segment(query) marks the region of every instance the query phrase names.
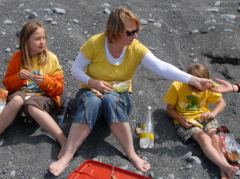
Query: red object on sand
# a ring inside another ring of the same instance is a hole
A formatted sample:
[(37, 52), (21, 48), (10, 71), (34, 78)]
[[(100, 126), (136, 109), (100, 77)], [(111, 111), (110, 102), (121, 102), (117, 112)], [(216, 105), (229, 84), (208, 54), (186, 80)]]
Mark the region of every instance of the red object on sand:
[(92, 160), (86, 160), (85, 162), (81, 164), (79, 168), (75, 169), (68, 177), (68, 179), (151, 179), (151, 178), (135, 173), (131, 171), (125, 170), (115, 166)]

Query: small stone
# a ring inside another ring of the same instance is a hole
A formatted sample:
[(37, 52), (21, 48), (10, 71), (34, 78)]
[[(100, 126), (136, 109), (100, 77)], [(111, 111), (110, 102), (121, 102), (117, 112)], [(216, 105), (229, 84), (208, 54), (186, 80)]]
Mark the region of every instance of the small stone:
[(140, 23), (143, 25), (147, 25), (148, 23), (149, 22), (145, 19), (140, 19)]
[(14, 169), (13, 171), (11, 171), (10, 175), (12, 176), (10, 177), (15, 177), (16, 175), (16, 171)]
[(12, 50), (10, 48), (6, 48), (5, 51), (7, 53), (8, 53)]
[(128, 170), (129, 166), (127, 164), (123, 164), (125, 165), (119, 166), (119, 167), (125, 170)]
[(162, 26), (162, 24), (158, 22), (154, 22), (153, 25), (158, 28), (161, 28)]
[(109, 8), (104, 8), (104, 12), (103, 10), (104, 14), (108, 14), (108, 16), (111, 12)]
[(190, 157), (192, 156), (192, 152), (190, 151), (188, 152), (187, 153), (183, 155), (182, 159), (185, 160), (186, 160)]
[(175, 175), (173, 174), (168, 174), (168, 177), (171, 179), (175, 179)]
[(216, 29), (216, 27), (215, 26), (211, 26), (207, 28), (209, 29), (207, 30), (212, 31)]
[(215, 7), (213, 8), (206, 9), (208, 10), (206, 11), (217, 13), (219, 12), (219, 8)]
[(191, 156), (188, 158), (188, 162), (189, 161), (194, 164), (201, 164), (201, 159), (200, 161), (199, 157), (195, 156)]
[(75, 19), (73, 19), (73, 21), (75, 24), (79, 24), (79, 20)]
[(186, 169), (192, 169), (194, 167), (190, 164), (186, 166)]
[(153, 19), (148, 19), (148, 22), (153, 23), (156, 21)]
[(38, 18), (38, 14), (36, 12), (32, 12), (32, 10), (29, 14), (28, 18), (31, 19), (33, 19)]
[(0, 136), (0, 146), (3, 146), (4, 144), (4, 140), (2, 136)]
[(43, 20), (46, 22), (52, 22), (54, 20), (50, 17), (46, 18)]
[(151, 178), (155, 178), (154, 172), (151, 170), (148, 174), (149, 177)]
[(13, 22), (10, 20), (8, 19), (4, 21), (4, 24), (11, 25)]
[(22, 2), (18, 7), (20, 8), (24, 6), (24, 4)]
[(54, 8), (52, 9), (54, 13), (61, 14), (61, 15), (65, 14), (65, 9), (58, 8)]
[(57, 25), (57, 22), (56, 21), (52, 21), (51, 24), (53, 25)]
[(216, 6), (220, 6), (221, 2), (220, 1), (216, 1), (214, 5)]
[(196, 55), (193, 53), (192, 53), (188, 56), (193, 57)]

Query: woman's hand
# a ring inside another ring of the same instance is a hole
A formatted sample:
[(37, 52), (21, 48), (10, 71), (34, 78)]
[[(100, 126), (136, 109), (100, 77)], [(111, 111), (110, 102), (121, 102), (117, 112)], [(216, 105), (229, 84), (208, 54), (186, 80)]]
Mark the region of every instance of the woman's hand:
[(237, 89), (236, 85), (234, 85), (224, 80), (216, 78), (215, 81), (220, 85), (211, 89), (212, 91), (221, 93), (232, 92), (236, 91), (238, 90), (234, 88), (236, 87)]
[(20, 70), (19, 75), (20, 79), (25, 80), (30, 80), (32, 77), (33, 76), (31, 72), (25, 69), (21, 69), (23, 70)]
[(110, 91), (112, 91), (112, 85), (104, 81), (100, 80), (98, 80), (90, 79), (88, 82), (88, 83), (90, 87), (95, 89), (100, 92), (103, 93)]
[(188, 83), (188, 84), (193, 86), (199, 90), (202, 91), (209, 89), (213, 88), (212, 87), (213, 81), (210, 79), (203, 78), (199, 78), (194, 76), (192, 76)]

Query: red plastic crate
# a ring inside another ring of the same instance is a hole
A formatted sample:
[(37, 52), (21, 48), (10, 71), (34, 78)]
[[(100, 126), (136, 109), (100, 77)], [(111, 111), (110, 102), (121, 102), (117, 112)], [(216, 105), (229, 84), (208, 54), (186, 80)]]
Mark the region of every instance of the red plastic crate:
[[(92, 160), (86, 160), (85, 162), (81, 164), (79, 168), (75, 169), (68, 177), (68, 179), (151, 179), (151, 178), (135, 173), (131, 171), (125, 170), (118, 167), (112, 166), (114, 165), (107, 164)], [(116, 177), (112, 177), (113, 174)]]

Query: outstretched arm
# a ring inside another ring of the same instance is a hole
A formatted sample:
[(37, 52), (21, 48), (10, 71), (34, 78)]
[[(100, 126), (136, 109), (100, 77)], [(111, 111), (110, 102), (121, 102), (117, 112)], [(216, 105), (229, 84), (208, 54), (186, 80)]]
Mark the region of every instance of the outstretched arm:
[(163, 77), (170, 80), (174, 80), (183, 82), (193, 86), (200, 90), (208, 89), (212, 84), (212, 81), (208, 79), (200, 78), (193, 76), (183, 71), (182, 71), (173, 65), (163, 61), (159, 59), (155, 56), (149, 51), (143, 58), (142, 62), (143, 66)]

